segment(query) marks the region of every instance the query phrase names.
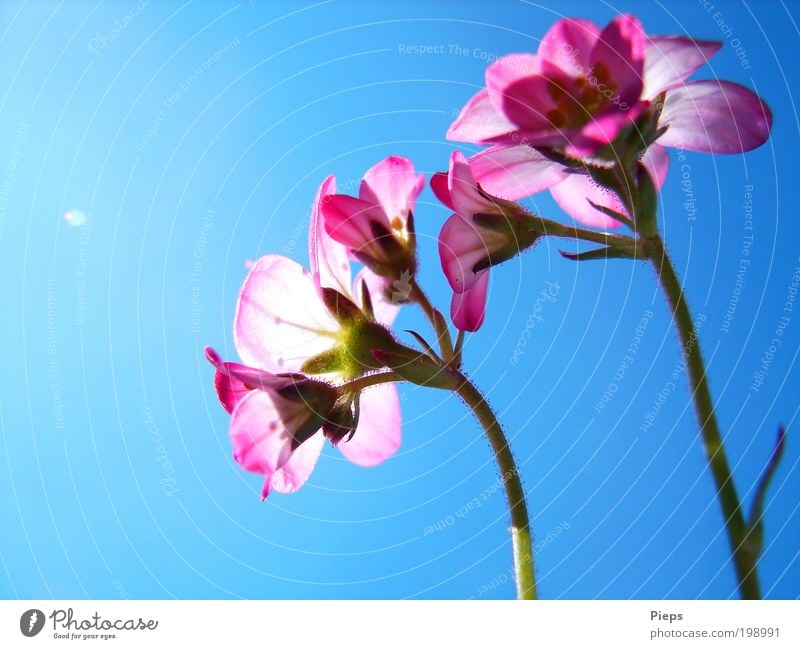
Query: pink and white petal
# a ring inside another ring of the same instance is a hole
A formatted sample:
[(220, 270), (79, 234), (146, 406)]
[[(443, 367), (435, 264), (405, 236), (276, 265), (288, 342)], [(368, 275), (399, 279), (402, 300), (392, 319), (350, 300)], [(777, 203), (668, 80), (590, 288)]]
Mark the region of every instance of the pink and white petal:
[(447, 219), (440, 232), (439, 239), (439, 248), (440, 260), (443, 271), (453, 291), (459, 293), (467, 290), (473, 286), (479, 277), (473, 270), (474, 266), (489, 255), (486, 245), (474, 225), (455, 214)]
[[(553, 87), (570, 88), (573, 82), (565, 74), (555, 69), (544, 75), (540, 74), (520, 77), (504, 85), (499, 82), (489, 91), (492, 102), (499, 102), (502, 113), (520, 130), (525, 142), (535, 146), (558, 143), (569, 137), (569, 128), (560, 130), (553, 125), (549, 113), (557, 107), (551, 94)], [(510, 80), (512, 76), (508, 75), (501, 80)], [(487, 81), (490, 79), (487, 71)]]
[(351, 285), (351, 267), (345, 246), (331, 238), (326, 231), (321, 206), (327, 196), (335, 194), (336, 188), (335, 176), (331, 175), (326, 178), (319, 188), (312, 206), (309, 228), (309, 257), (313, 280), (322, 287), (333, 288), (346, 295)]
[(269, 478), (280, 468), (287, 463), (292, 454), (291, 446), (292, 440), (284, 420), (287, 416), (287, 406), (281, 398), (262, 390), (253, 390), (240, 400), (233, 412), (228, 433), (232, 441), (234, 459), (246, 470), (259, 473)]
[(449, 173), (445, 172), (437, 172), (431, 177), (430, 184), (431, 188), (438, 200), (451, 210), (454, 210), (448, 185)]
[(589, 61), (591, 52), (595, 45), (601, 32), (600, 28), (590, 21), (581, 19), (570, 18), (557, 21), (546, 33), (538, 49), (538, 55), (574, 76), (586, 74), (590, 67)]
[[(388, 327), (393, 323), (401, 307), (401, 303), (407, 299), (410, 292), (410, 284), (406, 292), (405, 286), (393, 286), (391, 279), (379, 276), (365, 267), (357, 275), (354, 283), (353, 296), (359, 306), (363, 306), (362, 297), (362, 287), (365, 283), (370, 294), (373, 310), (376, 321)], [(393, 301), (392, 296), (397, 293), (397, 300)], [(396, 279), (395, 284), (400, 283)]]
[(639, 20), (629, 14), (617, 17), (608, 24), (600, 35), (590, 57), (590, 63), (597, 71), (597, 65), (604, 65), (608, 74), (608, 78), (599, 80), (606, 83), (613, 82), (619, 97), (618, 101), (632, 106), (640, 100), (643, 84), (643, 75), (646, 45), (646, 35)]
[(205, 351), (207, 359), (215, 366), (216, 370), (214, 380), (215, 388), (220, 402), (228, 413), (232, 413), (235, 407), (247, 393), (256, 388), (263, 388), (276, 387), (284, 382), (283, 380), (260, 370), (235, 363), (223, 362), (214, 349), (207, 347)]
[(321, 431), (313, 435), (299, 446), (292, 454), (289, 460), (273, 474), (270, 486), (280, 493), (292, 493), (298, 490), (308, 479), (313, 470), (320, 455), (324, 444), (324, 436)]
[[(528, 54), (513, 54), (502, 56), (487, 67), (485, 75), (486, 85), (490, 101), (495, 108), (508, 116), (504, 108), (507, 97), (506, 93), (508, 88), (542, 75), (542, 59), (538, 55)], [(512, 118), (513, 123), (520, 123)]]
[(772, 123), (772, 114), (769, 108), (755, 93), (741, 85), (725, 81), (706, 80), (686, 83), (667, 92), (665, 104), (659, 123), (669, 127), (659, 140), (661, 145), (708, 153), (739, 153), (754, 149), (764, 143), (769, 136)]
[(395, 216), (405, 222), (409, 212), (414, 212), (415, 202), (425, 183), (424, 175), (416, 175), (412, 162), (408, 159), (398, 156), (390, 156), (372, 167), (365, 173), (359, 189), (359, 198), (367, 202), (380, 205), (391, 223)]
[(451, 154), (448, 178), (448, 189), (454, 211), (459, 215), (470, 220), (474, 214), (492, 210), (492, 203), (481, 194), (467, 159), (460, 151), (455, 151)]
[(664, 147), (654, 142), (647, 150), (643, 156), (641, 161), (647, 168), (658, 189), (660, 189), (666, 178), (669, 166), (669, 155)]
[(514, 200), (533, 195), (544, 190), (565, 179), (566, 174), (562, 165), (547, 158), (531, 147), (524, 145), (510, 146), (498, 145), (489, 148), (469, 158), (470, 167), (476, 180), (487, 193), (509, 200)]
[(310, 273), (292, 260), (278, 255), (267, 255), (257, 261), (248, 275), (240, 292), (234, 322), (234, 342), (240, 357), (246, 365), (276, 373), (298, 371), (307, 359), (331, 348), (340, 327), (325, 308), (315, 288)]
[(371, 225), (372, 220), (382, 224), (390, 230), (390, 223), (383, 210), (379, 205), (346, 195), (337, 194), (328, 196), (322, 201), (321, 211), (323, 218), (326, 232), (335, 240), (343, 244), (350, 250), (359, 250), (369, 246), (375, 240)]
[(561, 208), (576, 220), (592, 227), (607, 229), (619, 227), (621, 223), (597, 210), (590, 204), (589, 200), (598, 204), (626, 214), (624, 207), (617, 196), (608, 190), (599, 186), (585, 174), (572, 174), (567, 179), (550, 189), (552, 195)]
[(453, 293), (451, 301), (451, 318), (455, 326), (462, 331), (476, 331), (480, 328), (484, 321), (489, 275), (489, 270), (484, 270), (480, 275), (475, 284), (468, 290), (461, 293)]
[(517, 127), (504, 116), (490, 101), (487, 90), (483, 89), (473, 96), (461, 111), (459, 115), (449, 128), (446, 135), (448, 140), (465, 142), (486, 143), (505, 136), (509, 136), (517, 131)]
[(402, 434), (400, 402), (395, 384), (387, 383), (370, 387), (363, 391), (360, 398), (360, 411), (358, 424), (354, 434), (350, 440), (339, 443), (337, 447), (348, 460), (360, 466), (375, 466), (393, 455), (399, 449)]
[(697, 40), (679, 36), (655, 36), (649, 38), (646, 47), (644, 70), (644, 87), (642, 93), (644, 99), (651, 100), (664, 91), (682, 82), (708, 61), (722, 47), (722, 42)]

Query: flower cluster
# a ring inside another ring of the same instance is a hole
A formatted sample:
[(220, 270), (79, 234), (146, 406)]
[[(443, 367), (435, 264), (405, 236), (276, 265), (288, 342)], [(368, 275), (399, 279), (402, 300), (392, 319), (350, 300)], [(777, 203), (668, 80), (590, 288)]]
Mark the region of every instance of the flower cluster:
[[(625, 15), (602, 27), (581, 19), (560, 20), (547, 32), (535, 54), (513, 54), (499, 58), (486, 69), (485, 86), (468, 102), (447, 132), (448, 139), (488, 146), (470, 158), (457, 151), (451, 154), (448, 172), (435, 173), (429, 182), (434, 195), (452, 212), (439, 233), (440, 266), (452, 291), (450, 320), (461, 333), (479, 330), (485, 318), (490, 269), (532, 247), (542, 236), (562, 232), (555, 223), (530, 213), (515, 201), (548, 189), (566, 213), (585, 224), (605, 229), (625, 224), (644, 236), (655, 227), (656, 198), (669, 170), (666, 146), (709, 153), (741, 153), (761, 145), (770, 134), (772, 116), (766, 104), (748, 88), (720, 80), (686, 81), (720, 49), (720, 43), (673, 36), (647, 36), (637, 18)], [(394, 381), (405, 380), (438, 388), (458, 389), (459, 344), (453, 346), (447, 324), (417, 286), (415, 204), (426, 183), (408, 159), (392, 155), (365, 172), (357, 197), (337, 193), (333, 175), (323, 181), (313, 203), (309, 233), (310, 271), (281, 255), (266, 255), (253, 264), (239, 294), (233, 338), (241, 363), (225, 362), (210, 348), (206, 355), (216, 370), (215, 385), (221, 403), (231, 415), (230, 435), (237, 463), (264, 476), (263, 498), (271, 491), (293, 492), (307, 480), (327, 438), (354, 464), (376, 466), (396, 452), (401, 440), (400, 406)], [(425, 308), (441, 348), (438, 353), (418, 334), (413, 334), (422, 351), (400, 343), (390, 328), (401, 306), (414, 302)], [(633, 238), (605, 239), (599, 232), (593, 240), (608, 243), (602, 254), (637, 257)], [(353, 279), (353, 261), (363, 266)]]

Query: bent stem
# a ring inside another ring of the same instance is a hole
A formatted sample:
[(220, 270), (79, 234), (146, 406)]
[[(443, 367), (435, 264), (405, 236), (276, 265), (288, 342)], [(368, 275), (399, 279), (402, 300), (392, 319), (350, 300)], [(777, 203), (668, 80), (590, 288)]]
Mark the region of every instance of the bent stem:
[(459, 372), (460, 385), (455, 391), (470, 409), (484, 430), (494, 453), (504, 485), (510, 514), (513, 558), (518, 599), (536, 599), (537, 597), (530, 524), (524, 491), (516, 464), (504, 433), (492, 409), (479, 391), (464, 375)]
[(656, 270), (663, 290), (673, 314), (673, 320), (681, 338), (683, 355), (687, 365), (692, 394), (706, 453), (717, 491), (717, 495), (725, 518), (727, 534), (732, 551), (741, 597), (745, 599), (761, 599), (760, 588), (756, 565), (757, 556), (748, 551), (747, 540), (748, 530), (718, 426), (706, 377), (705, 367), (691, 314), (675, 269), (658, 234), (646, 237), (648, 255)]

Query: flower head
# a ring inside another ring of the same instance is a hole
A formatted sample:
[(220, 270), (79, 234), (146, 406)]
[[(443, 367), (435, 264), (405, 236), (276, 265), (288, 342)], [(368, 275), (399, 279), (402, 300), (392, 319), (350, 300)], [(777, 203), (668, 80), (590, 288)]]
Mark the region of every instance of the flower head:
[(347, 252), (377, 275), (399, 280), (405, 272), (413, 275), (416, 269), (416, 259), (413, 214), (416, 199), (424, 186), (424, 175), (416, 175), (412, 163), (406, 158), (391, 156), (372, 167), (366, 172), (360, 185), (358, 198), (342, 194), (329, 193), (323, 198), (320, 208), (325, 230), (330, 237), (344, 246)]
[(383, 279), (364, 268), (351, 284), (351, 270), (345, 247), (328, 237), (320, 215), (320, 203), (335, 187), (335, 179), (329, 176), (320, 187), (312, 209), (309, 243), (312, 273), (284, 256), (267, 255), (254, 262), (240, 291), (234, 323), (234, 344), (244, 364), (222, 362), (212, 349), (206, 353), (216, 369), (215, 384), (222, 405), (232, 414), (230, 432), (236, 461), (246, 469), (263, 474), (266, 479), (262, 494), (265, 498), (271, 488), (284, 492), (296, 491), (309, 477), (327, 436), (351, 462), (365, 466), (379, 464), (398, 449), (401, 437), (400, 407), (396, 387), (390, 383), (379, 384), (353, 394), (346, 386), (351, 379), (384, 367), (371, 353), (373, 349), (392, 348), (395, 341), (385, 326), (392, 322), (399, 307), (387, 299)]
[(467, 159), (459, 151), (451, 155), (449, 172), (436, 174), (431, 181), (432, 188), (439, 199), (454, 212), (446, 221), (439, 235), (439, 252), (443, 271), (454, 292), (451, 308), (451, 318), (458, 329), (475, 332), (481, 325), (484, 317), (489, 268), (513, 257), (522, 250), (531, 246), (539, 235), (534, 218), (517, 205), (486, 193), (476, 181)]
[(734, 83), (716, 80), (686, 81), (691, 75), (719, 50), (721, 43), (676, 36), (646, 36), (635, 18), (621, 15), (602, 30), (590, 21), (575, 19), (559, 20), (546, 34), (536, 55), (524, 54), (501, 57), (486, 71), (486, 88), (472, 98), (447, 132), (450, 139), (494, 145), (470, 160), (476, 178), (486, 190), (512, 200), (549, 188), (563, 209), (585, 224), (606, 228), (618, 226), (620, 222), (594, 209), (588, 200), (630, 217), (616, 196), (584, 174), (566, 168), (546, 153), (550, 150), (581, 159), (591, 165), (609, 165), (632, 155), (641, 158), (657, 188), (663, 183), (669, 161), (663, 146), (710, 153), (739, 153), (761, 146), (769, 136), (772, 120), (770, 109), (753, 91)]

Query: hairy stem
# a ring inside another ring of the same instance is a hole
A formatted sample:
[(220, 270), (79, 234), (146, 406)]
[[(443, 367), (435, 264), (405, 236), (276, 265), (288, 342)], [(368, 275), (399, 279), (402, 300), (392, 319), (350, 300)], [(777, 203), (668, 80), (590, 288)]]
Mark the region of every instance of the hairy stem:
[(681, 338), (683, 355), (687, 366), (692, 394), (706, 453), (717, 491), (717, 495), (725, 520), (727, 533), (733, 556), (741, 597), (745, 599), (760, 599), (760, 588), (756, 565), (756, 556), (746, 548), (748, 529), (725, 451), (707, 381), (704, 363), (693, 320), (678, 277), (660, 236), (656, 234), (647, 237), (647, 248), (673, 315), (673, 320)]
[(456, 392), (470, 409), (484, 430), (494, 453), (504, 485), (510, 514), (513, 557), (518, 599), (537, 599), (531, 530), (524, 491), (516, 464), (504, 433), (492, 409), (477, 388), (465, 377), (459, 373), (462, 381)]

